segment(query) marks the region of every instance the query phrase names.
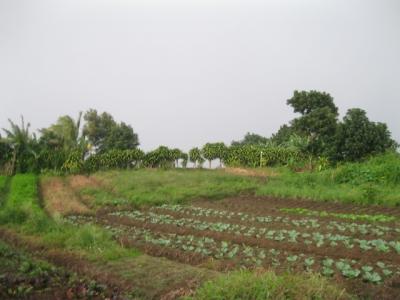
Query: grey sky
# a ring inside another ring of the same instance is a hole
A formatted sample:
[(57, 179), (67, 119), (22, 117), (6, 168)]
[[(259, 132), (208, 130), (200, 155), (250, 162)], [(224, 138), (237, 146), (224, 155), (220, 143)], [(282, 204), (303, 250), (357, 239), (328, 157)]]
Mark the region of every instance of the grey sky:
[(343, 115), (351, 106), (366, 109), (371, 120), (387, 122), (396, 140), (400, 141), (400, 6), (399, 0), (294, 0), (260, 1), (188, 0), (184, 1), (72, 0), (0, 0), (0, 127), (8, 127), (7, 118), (17, 121), (22, 113), (35, 129), (45, 127), (56, 121), (58, 116), (66, 114), (77, 116), (78, 112), (90, 108), (108, 111), (118, 120), (130, 123), (139, 135), (142, 149), (148, 150), (162, 144), (187, 149), (193, 146), (200, 146), (209, 141), (223, 141), (227, 143), (240, 138), (248, 131), (268, 136), (295, 116), (285, 102), (295, 89), (315, 89), (330, 92)]

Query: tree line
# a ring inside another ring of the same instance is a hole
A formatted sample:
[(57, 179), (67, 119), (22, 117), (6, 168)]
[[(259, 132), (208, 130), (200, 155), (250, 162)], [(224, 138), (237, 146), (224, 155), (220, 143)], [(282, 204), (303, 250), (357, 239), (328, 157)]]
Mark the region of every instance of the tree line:
[(99, 113), (93, 109), (81, 114), (75, 119), (69, 116), (62, 116), (53, 124), (38, 131), (38, 135), (30, 132), (30, 124), (25, 122), (22, 116), (19, 125), (10, 120), (10, 128), (3, 130), (5, 135), (0, 137), (0, 173), (11, 174), (29, 172), (89, 173), (102, 169), (144, 167), (158, 168), (187, 167), (189, 161), (193, 167), (202, 167), (206, 160), (211, 168), (212, 160), (219, 160), (219, 165), (253, 167), (278, 165), (303, 166), (307, 163), (311, 168), (316, 163), (319, 167), (344, 161), (357, 161), (369, 156), (396, 149), (398, 145), (392, 138), (386, 124), (373, 122), (369, 120), (365, 111), (358, 108), (349, 109), (343, 119), (339, 120), (338, 109), (329, 93), (315, 91), (295, 91), (292, 97), (286, 101), (299, 116), (287, 124), (282, 125), (278, 131), (269, 138), (249, 132), (241, 141), (234, 141), (228, 146), (221, 142), (215, 143), (207, 143), (201, 148), (197, 147), (190, 149), (187, 153), (177, 148), (173, 149), (163, 146), (146, 153), (139, 149), (139, 138), (131, 126), (123, 122), (118, 123), (108, 112)]

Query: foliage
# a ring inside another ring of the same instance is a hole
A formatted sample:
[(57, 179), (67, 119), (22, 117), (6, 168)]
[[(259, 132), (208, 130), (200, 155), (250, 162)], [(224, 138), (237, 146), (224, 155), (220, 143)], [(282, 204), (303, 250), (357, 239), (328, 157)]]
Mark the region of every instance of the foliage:
[(138, 149), (124, 150), (120, 150), (114, 149), (104, 153), (94, 154), (90, 156), (84, 161), (83, 166), (84, 170), (88, 173), (95, 172), (99, 170), (116, 169), (123, 169), (137, 167), (140, 163), (144, 155), (143, 151)]
[(244, 146), (233, 146), (228, 148), (225, 159), (225, 164), (229, 166), (256, 167), (261, 167), (279, 165), (286, 165), (292, 161), (300, 161), (304, 159), (300, 151), (293, 149), (282, 147), (256, 146), (254, 145), (248, 145)]
[(315, 91), (294, 91), (293, 97), (287, 100), (287, 104), (292, 106), (295, 112), (300, 113), (301, 117), (292, 120), (291, 125), (295, 131), (309, 138), (309, 142), (308, 151), (314, 155), (326, 155), (332, 151), (331, 149), (337, 127), (338, 109), (335, 105), (331, 96), (327, 93)]
[(396, 206), (400, 205), (400, 200), (398, 196), (400, 192), (399, 178), (400, 158), (399, 153), (389, 153), (374, 157), (363, 162), (355, 163), (344, 163), (338, 166), (324, 169), (319, 172), (311, 171), (304, 171), (300, 173), (295, 173), (283, 168), (279, 168), (279, 175), (269, 178), (268, 184), (264, 185), (257, 189), (257, 195), (270, 195), (280, 197), (298, 197), (319, 200), (357, 203), (360, 204), (379, 204), (389, 206)]
[(85, 113), (84, 118), (86, 122), (83, 129), (83, 133), (94, 148), (96, 152), (103, 153), (109, 150), (114, 149), (123, 150), (134, 149), (139, 145), (138, 136), (133, 130), (131, 126), (126, 124), (123, 122), (118, 124), (109, 113), (105, 112), (100, 114), (95, 110), (91, 109)]
[(382, 153), (395, 146), (395, 142), (391, 139), (389, 130), (386, 125), (387, 124), (370, 122), (364, 110), (355, 108), (349, 110), (341, 123), (339, 123), (336, 138), (336, 148), (334, 154), (336, 160), (341, 160), (354, 161), (359, 160), (367, 156)]
[(226, 156), (227, 150), (227, 148), (224, 143), (220, 142), (221, 143), (206, 143), (203, 147), (201, 151), (203, 157), (209, 161), (209, 168), (211, 168), (211, 161), (215, 159), (219, 159), (220, 161), (220, 167), (222, 167), (222, 162)]
[(267, 145), (265, 144), (269, 143), (269, 139), (260, 135), (253, 133), (248, 132), (242, 140), (238, 141), (232, 141), (231, 145), (233, 146), (248, 145)]
[(287, 274), (279, 276), (272, 272), (259, 273), (247, 271), (236, 271), (219, 277), (206, 283), (198, 289), (193, 297), (187, 299), (206, 300), (240, 299), (244, 300), (257, 299), (261, 300), (274, 299), (350, 299), (350, 297), (339, 288), (333, 285), (326, 280), (316, 275), (306, 275), (302, 276)]
[(189, 150), (189, 159), (194, 165), (194, 167), (201, 167), (203, 162), (204, 162), (204, 158), (202, 156), (201, 150), (198, 148), (196, 147)]
[(81, 150), (77, 150), (70, 152), (70, 153), (67, 159), (63, 164), (61, 168), (62, 171), (66, 173), (75, 174), (82, 173), (84, 169), (84, 162), (83, 158), (84, 154)]
[(282, 145), (288, 142), (290, 138), (293, 134), (297, 134), (295, 130), (294, 130), (292, 126), (285, 124), (283, 125), (282, 125), (276, 133), (272, 135), (271, 139), (271, 143), (272, 142), (277, 145)]
[(145, 154), (143, 160), (143, 164), (145, 167), (156, 168), (160, 167), (161, 168), (170, 168), (174, 166), (174, 164), (176, 157), (176, 153), (172, 150), (165, 146), (161, 146), (156, 149)]
[(84, 137), (80, 135), (82, 112), (80, 112), (78, 117), (76, 121), (71, 117), (67, 115), (59, 117), (56, 123), (47, 128), (41, 130), (39, 131), (43, 134), (38, 142), (48, 146), (48, 148), (57, 150), (62, 149), (67, 152), (76, 150), (77, 149), (85, 149), (85, 142)]
[(21, 125), (19, 126), (9, 119), (11, 129), (2, 129), (6, 132), (6, 137), (5, 141), (10, 147), (12, 152), (11, 157), (8, 158), (11, 160), (11, 174), (14, 174), (16, 172), (22, 172), (35, 171), (37, 167), (36, 161), (37, 157), (34, 147), (36, 142), (36, 138), (29, 131), (30, 123), (25, 124), (24, 119), (21, 115)]

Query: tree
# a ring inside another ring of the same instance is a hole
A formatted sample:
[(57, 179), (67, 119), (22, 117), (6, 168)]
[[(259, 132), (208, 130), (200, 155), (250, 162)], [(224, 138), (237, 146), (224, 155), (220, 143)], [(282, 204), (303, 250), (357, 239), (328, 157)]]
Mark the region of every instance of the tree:
[(39, 142), (42, 144), (47, 144), (49, 147), (58, 149), (61, 148), (67, 152), (73, 151), (77, 149), (85, 149), (85, 141), (83, 135), (80, 134), (81, 126), (82, 112), (80, 112), (78, 117), (76, 121), (71, 117), (67, 115), (59, 117), (56, 123), (47, 128), (40, 130), (42, 135)]
[(269, 139), (260, 135), (253, 133), (248, 132), (242, 140), (238, 141), (232, 141), (231, 145), (233, 146), (246, 145), (264, 145), (268, 143)]
[(209, 167), (211, 170), (211, 161), (217, 158), (217, 153), (215, 148), (215, 144), (210, 143), (206, 143), (203, 147), (201, 151), (201, 153), (205, 159), (209, 161)]
[(30, 123), (25, 124), (23, 116), (21, 116), (21, 125), (19, 126), (9, 119), (10, 129), (2, 129), (6, 133), (6, 137), (5, 141), (10, 147), (12, 152), (11, 163), (11, 173), (13, 174), (17, 172), (35, 171), (36, 167), (36, 163), (37, 155), (34, 150), (34, 146), (36, 139), (34, 135), (29, 132)]
[(6, 139), (2, 138), (1, 133), (0, 136), (0, 173), (4, 171), (7, 175), (8, 174), (6, 164), (10, 161), (12, 157), (12, 149)]
[(175, 161), (175, 167), (178, 167), (179, 165), (179, 158), (180, 160), (183, 156), (183, 152), (179, 149), (177, 148), (173, 148), (175, 149), (172, 149), (172, 154), (173, 158)]
[(198, 148), (196, 147), (189, 150), (189, 160), (194, 163), (194, 167), (198, 166), (201, 167), (201, 165), (204, 161), (204, 160), (201, 154), (201, 150)]
[(335, 105), (332, 97), (328, 93), (315, 91), (294, 91), (293, 97), (287, 100), (287, 104), (293, 107), (294, 112), (302, 114), (299, 118), (292, 120), (291, 125), (292, 128), (301, 135), (307, 137), (309, 141), (308, 151), (312, 154), (317, 155), (326, 155), (331, 152), (337, 127), (338, 109)]
[(388, 129), (386, 124), (370, 122), (364, 110), (358, 108), (354, 108), (347, 111), (347, 113), (338, 127), (336, 138), (336, 146), (334, 158), (336, 160), (342, 160), (355, 161), (363, 158), (367, 156), (384, 152), (388, 149), (393, 148), (396, 144), (391, 138), (391, 134)]
[(86, 122), (83, 131), (88, 140), (98, 153), (103, 153), (111, 149), (116, 149), (123, 150), (134, 149), (139, 145), (138, 136), (133, 130), (131, 126), (126, 124), (123, 122), (119, 124), (115, 122), (113, 118), (109, 113), (105, 112), (99, 115), (96, 110), (91, 109), (85, 113), (84, 118)]
[(293, 134), (297, 134), (298, 135), (292, 126), (285, 124), (283, 125), (282, 125), (276, 133), (272, 135), (271, 139), (270, 139), (272, 143), (273, 143), (276, 145), (283, 145), (288, 142)]

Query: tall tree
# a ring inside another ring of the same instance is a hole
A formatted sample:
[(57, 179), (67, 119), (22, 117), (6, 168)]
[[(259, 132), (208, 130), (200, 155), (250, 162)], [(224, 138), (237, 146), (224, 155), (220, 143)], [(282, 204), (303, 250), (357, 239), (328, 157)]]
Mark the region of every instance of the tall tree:
[(25, 124), (23, 116), (21, 116), (21, 125), (19, 126), (9, 119), (10, 129), (2, 129), (6, 133), (6, 137), (5, 141), (9, 146), (12, 150), (11, 167), (11, 173), (20, 172), (33, 171), (35, 168), (35, 163), (37, 156), (34, 148), (34, 144), (36, 140), (35, 136), (29, 133), (30, 123)]
[(327, 155), (331, 152), (337, 127), (338, 109), (334, 103), (333, 98), (328, 93), (315, 91), (294, 91), (293, 97), (287, 100), (287, 104), (293, 107), (294, 112), (302, 114), (299, 118), (292, 120), (291, 125), (295, 131), (308, 138), (309, 140), (309, 144), (308, 148), (309, 152), (315, 155)]
[(135, 148), (139, 145), (138, 136), (133, 130), (131, 126), (124, 123), (117, 124), (109, 113), (105, 112), (100, 114), (95, 110), (91, 109), (85, 113), (84, 118), (86, 122), (83, 131), (88, 140), (98, 153), (102, 153), (112, 149), (126, 150)]
[(347, 113), (338, 127), (336, 138), (335, 160), (343, 160), (356, 161), (370, 155), (384, 152), (388, 149), (393, 148), (396, 144), (391, 138), (391, 134), (386, 125), (387, 124), (371, 122), (368, 118), (365, 111), (358, 108), (347, 110)]

